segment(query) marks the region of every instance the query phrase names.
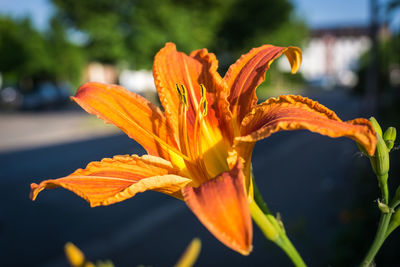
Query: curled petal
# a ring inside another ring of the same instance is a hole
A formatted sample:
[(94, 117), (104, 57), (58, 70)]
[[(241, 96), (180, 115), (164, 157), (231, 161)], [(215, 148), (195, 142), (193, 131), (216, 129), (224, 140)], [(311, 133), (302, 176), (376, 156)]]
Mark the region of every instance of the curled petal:
[(242, 165), (239, 160), (231, 171), (223, 173), (217, 177), (207, 182), (203, 183), (200, 187), (196, 188), (188, 186), (183, 189), (184, 200), (193, 212), (210, 232), (219, 240), (224, 244), (234, 250), (244, 255), (248, 255), (251, 251), (252, 235), (252, 226), (248, 203), (244, 188), (243, 181)]
[(254, 142), (267, 137), (273, 133), (283, 130), (293, 130), (304, 129), (331, 137), (349, 137), (362, 145), (370, 155), (374, 154), (377, 141), (376, 134), (370, 122), (366, 119), (360, 118), (344, 122), (339, 119), (335, 113), (319, 103), (307, 98), (299, 96), (288, 95), (270, 99), (263, 103), (254, 107), (252, 111), (243, 119), (241, 127), (241, 137), (236, 138), (237, 141)]
[(228, 100), (230, 103), (233, 116), (237, 118), (239, 122), (250, 110), (257, 102), (257, 97), (255, 91), (259, 84), (263, 82), (265, 78), (265, 74), (273, 61), (284, 53), (287, 57), (292, 67), (292, 73), (295, 73), (298, 69), (301, 63), (301, 50), (296, 47), (278, 47), (271, 45), (265, 45), (253, 49), (236, 61), (236, 63), (230, 66), (224, 78), (230, 90), (230, 94)]
[(176, 142), (171, 134), (164, 115), (158, 108), (142, 97), (127, 90), (120, 86), (89, 82), (80, 87), (76, 94), (72, 99), (88, 112), (97, 116), (107, 122), (115, 125), (136, 141), (143, 146), (150, 155), (158, 156), (169, 159), (170, 150), (176, 150), (177, 146)]
[(189, 55), (199, 61), (203, 66), (203, 70), (198, 80), (200, 84), (204, 84), (207, 89), (207, 98), (210, 108), (216, 113), (215, 116), (218, 120), (221, 129), (223, 127), (222, 131), (228, 138), (231, 137), (232, 130), (230, 121), (232, 117), (229, 106), (229, 103), (227, 99), (229, 94), (229, 90), (227, 84), (221, 77), (217, 71), (218, 66), (218, 62), (214, 54), (207, 51), (207, 49), (202, 49), (194, 51)]
[[(203, 84), (208, 89), (208, 93), (214, 94), (219, 93), (219, 88), (226, 87), (223, 80), (217, 71), (218, 67), (218, 61), (214, 53), (209, 53), (207, 49), (200, 49), (191, 52), (190, 57), (198, 61), (202, 66), (202, 70), (198, 77), (197, 82)], [(212, 104), (212, 99), (210, 99), (209, 103)]]
[(31, 200), (35, 200), (39, 192), (45, 189), (50, 189), (58, 187), (62, 187), (71, 191), (88, 201), (92, 207), (102, 205), (109, 205), (132, 197), (137, 193), (143, 192), (147, 190), (152, 190), (176, 196), (180, 189), (192, 181), (191, 180), (177, 175), (177, 170), (173, 167), (171, 163), (160, 158), (146, 155), (141, 157), (134, 155), (131, 156), (126, 155), (110, 158), (106, 158), (99, 162), (90, 162), (85, 169), (79, 169), (67, 176), (62, 178), (42, 181), (40, 184), (31, 183)]
[(291, 73), (294, 74), (299, 70), (302, 60), (302, 53), (300, 48), (291, 46), (284, 50), (284, 53), (288, 60), (291, 66)]

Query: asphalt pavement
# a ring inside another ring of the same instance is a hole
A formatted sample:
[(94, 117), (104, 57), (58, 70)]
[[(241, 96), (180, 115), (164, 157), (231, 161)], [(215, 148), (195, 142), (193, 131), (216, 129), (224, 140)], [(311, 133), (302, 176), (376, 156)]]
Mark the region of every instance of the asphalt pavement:
[[(196, 266), (291, 266), (282, 251), (264, 239), (260, 231), (255, 227), (253, 252), (247, 257), (241, 256), (222, 245), (204, 228), (183, 202), (155, 192), (146, 192), (126, 201), (106, 207), (90, 208), (86, 202), (67, 190), (59, 189), (43, 191), (35, 202), (29, 200), (29, 184), (45, 179), (62, 177), (92, 161), (119, 154), (144, 154), (143, 148), (123, 134), (109, 134), (100, 137), (36, 147), (22, 148), (0, 152), (0, 187), (0, 257), (2, 266), (68, 266), (63, 253), (63, 245), (70, 240), (81, 248), (92, 261), (110, 259), (118, 266), (173, 266), (192, 238), (199, 237), (202, 241), (202, 250)], [(334, 255), (334, 240), (345, 221), (343, 217), (355, 200), (355, 192), (360, 189), (352, 178), (354, 166), (362, 166), (367, 160), (361, 157), (353, 141), (344, 138), (334, 139), (303, 131), (277, 133), (257, 144), (253, 156), (253, 164), (256, 181), (270, 209), (280, 213), (289, 236), (310, 266), (327, 266)], [(359, 99), (349, 96), (343, 91), (313, 92), (312, 96), (328, 107), (334, 109), (343, 120), (357, 118), (360, 105)]]

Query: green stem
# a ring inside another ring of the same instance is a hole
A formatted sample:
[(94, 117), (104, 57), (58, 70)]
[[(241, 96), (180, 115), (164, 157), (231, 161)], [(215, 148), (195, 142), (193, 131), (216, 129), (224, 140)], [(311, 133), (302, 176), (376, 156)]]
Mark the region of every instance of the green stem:
[(295, 266), (300, 267), (306, 267), (306, 265), (301, 257), (287, 236), (282, 226), (278, 223), (276, 219), (270, 212), (255, 184), (253, 178), (254, 192), (254, 199), (249, 204), (251, 214), (253, 219), (265, 236), (267, 238), (279, 246), (287, 255), (291, 260)]
[(393, 212), (390, 212), (385, 214), (383, 213), (382, 212), (377, 232), (374, 240), (368, 252), (360, 266), (365, 267), (369, 267), (374, 259), (377, 253), (386, 239), (387, 235), (386, 236), (387, 231), (390, 221), (392, 213)]
[[(388, 229), (393, 210), (394, 209), (390, 208), (388, 214), (381, 211), (381, 215), (378, 227), (378, 229), (373, 242), (363, 261), (360, 266), (365, 267), (369, 267), (373, 261), (375, 257), (388, 235)], [(388, 205), (389, 201), (389, 194), (387, 182), (388, 176), (387, 174), (379, 177), (377, 174), (378, 181), (380, 181), (379, 185), (381, 190), (382, 200), (384, 204)]]
[(396, 224), (389, 223), (389, 225), (385, 234), (385, 239), (400, 225)]
[(265, 236), (265, 237), (274, 242), (278, 240), (279, 236), (279, 232), (269, 219), (266, 214), (264, 214), (262, 210), (260, 208), (255, 201), (251, 201), (249, 204), (250, 210), (250, 212), (254, 221), (259, 227)]
[(267, 205), (263, 199), (261, 194), (253, 178), (253, 185), (254, 199), (257, 204), (263, 212), (265, 214), (271, 214), (271, 213)]
[(384, 203), (387, 205), (389, 204), (389, 192), (387, 182), (388, 178), (388, 174), (384, 174), (386, 175), (378, 176), (377, 174), (378, 181), (380, 181), (379, 184), (379, 188), (380, 186), (383, 202)]
[[(295, 266), (299, 266), (306, 267), (306, 265), (305, 263), (298, 252), (289, 239), (286, 235), (287, 234), (284, 234), (280, 236), (282, 244), (280, 247), (282, 248), (291, 259)], [(277, 243), (278, 245), (280, 244), (278, 243)]]

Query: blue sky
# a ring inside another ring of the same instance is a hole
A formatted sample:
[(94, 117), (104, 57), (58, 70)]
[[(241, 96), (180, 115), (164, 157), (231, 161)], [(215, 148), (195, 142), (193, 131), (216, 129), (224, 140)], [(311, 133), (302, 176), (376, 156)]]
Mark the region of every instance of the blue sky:
[(317, 27), (347, 24), (367, 24), (369, 12), (368, 8), (369, 0), (294, 0), (293, 2), (295, 5), (297, 13), (308, 22), (310, 26)]
[(2, 14), (9, 15), (15, 17), (20, 17), (29, 16), (32, 18), (34, 25), (40, 29), (44, 29), (46, 27), (48, 19), (50, 18), (53, 13), (53, 8), (51, 4), (50, 0), (0, 0), (0, 13)]
[[(369, 0), (291, 0), (295, 5), (297, 14), (306, 20), (311, 27), (319, 27), (351, 24), (354, 25), (367, 24), (369, 12), (368, 8)], [(40, 29), (44, 29), (50, 16), (53, 14), (54, 10), (51, 4), (50, 0), (0, 0), (0, 13), (18, 17), (25, 16), (31, 16), (35, 25)], [(386, 2), (386, 0), (378, 0), (378, 2)], [(396, 25), (400, 24), (398, 19)]]

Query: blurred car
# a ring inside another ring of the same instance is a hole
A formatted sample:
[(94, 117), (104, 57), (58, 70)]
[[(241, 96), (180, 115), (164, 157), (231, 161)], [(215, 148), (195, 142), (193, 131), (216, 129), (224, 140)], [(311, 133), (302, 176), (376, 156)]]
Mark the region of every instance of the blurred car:
[(57, 86), (53, 82), (46, 81), (37, 84), (30, 93), (23, 93), (18, 87), (14, 86), (9, 86), (5, 87), (0, 90), (0, 108), (3, 110), (32, 110), (51, 109), (55, 109), (65, 105), (69, 102), (69, 98), (71, 91), (71, 87), (67, 83), (63, 83)]
[(23, 96), (17, 88), (18, 87), (12, 86), (6, 86), (0, 90), (0, 106), (2, 110), (14, 110), (18, 109), (21, 105)]

